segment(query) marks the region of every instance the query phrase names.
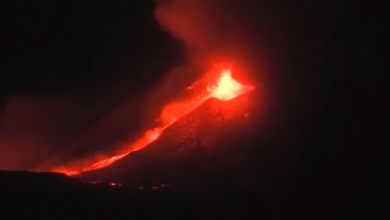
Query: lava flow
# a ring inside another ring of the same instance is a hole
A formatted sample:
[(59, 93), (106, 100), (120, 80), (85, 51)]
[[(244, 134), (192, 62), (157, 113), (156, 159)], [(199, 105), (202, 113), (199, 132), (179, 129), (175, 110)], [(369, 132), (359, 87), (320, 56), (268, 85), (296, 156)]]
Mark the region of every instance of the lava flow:
[(148, 130), (140, 137), (133, 142), (125, 146), (123, 151), (114, 156), (99, 160), (96, 162), (79, 169), (67, 167), (63, 167), (54, 169), (52, 171), (64, 173), (68, 175), (76, 175), (82, 172), (90, 171), (100, 169), (106, 167), (133, 152), (143, 149), (157, 139), (161, 135), (163, 131), (178, 120), (191, 112), (207, 100), (211, 98), (216, 98), (225, 101), (229, 100), (253, 90), (255, 88), (251, 86), (246, 86), (241, 84), (232, 78), (231, 73), (231, 69), (220, 69), (216, 71), (212, 71), (188, 87), (181, 96), (164, 106), (159, 119), (161, 125), (155, 128)]

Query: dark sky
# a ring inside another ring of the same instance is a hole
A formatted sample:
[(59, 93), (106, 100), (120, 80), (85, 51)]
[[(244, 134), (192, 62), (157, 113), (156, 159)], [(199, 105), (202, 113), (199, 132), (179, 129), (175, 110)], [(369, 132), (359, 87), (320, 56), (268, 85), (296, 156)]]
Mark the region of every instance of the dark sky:
[[(51, 155), (64, 152), (71, 155), (84, 154), (77, 151), (79, 145), (93, 145), (97, 143), (107, 146), (143, 126), (139, 119), (143, 109), (133, 106), (140, 106), (149, 92), (159, 84), (169, 69), (186, 63), (188, 51), (186, 39), (176, 40), (158, 24), (154, 16), (155, 3), (151, 1), (66, 1), (9, 1), (2, 4), (4, 26), (2, 31), (4, 55), (0, 81), (0, 168), (26, 169)], [(384, 101), (376, 102), (383, 99), (384, 89), (378, 85), (381, 62), (377, 57), (379, 31), (375, 28), (382, 19), (382, 13), (362, 4), (348, 4), (343, 1), (243, 1), (210, 1), (210, 8), (215, 10), (215, 14), (206, 11), (194, 12), (195, 20), (208, 24), (205, 32), (198, 36), (210, 39), (204, 48), (212, 47), (216, 51), (226, 50), (223, 54), (231, 54), (238, 51), (253, 71), (260, 64), (269, 72), (258, 74), (266, 79), (270, 103), (274, 110), (269, 121), (278, 121), (276, 128), (280, 137), (268, 140), (267, 144), (279, 146), (272, 154), (294, 149), (295, 161), (290, 176), (283, 177), (288, 182), (299, 181), (304, 188), (328, 180), (331, 184), (346, 183), (339, 189), (352, 188), (351, 193), (370, 184), (370, 189), (382, 179), (384, 148), (387, 142), (382, 115)], [(265, 144), (252, 138), (246, 142), (254, 145)], [(249, 78), (256, 81), (259, 77), (251, 71)]]
[[(25, 1), (16, 1), (3, 6), (8, 8), (7, 26), (9, 30), (7, 34), (7, 48), (9, 52), (7, 71), (14, 76), (1, 87), (10, 94), (29, 94), (44, 95), (67, 94), (79, 91), (83, 91), (106, 84), (111, 84), (107, 81), (120, 81), (131, 75), (141, 82), (147, 81), (146, 74), (129, 74), (130, 69), (123, 70), (130, 64), (135, 73), (141, 67), (146, 68), (149, 61), (154, 60), (153, 66), (164, 67), (163, 63), (167, 63), (170, 59), (160, 62), (163, 51), (170, 49), (176, 51), (175, 42), (169, 39), (166, 34), (159, 30), (158, 26), (154, 19), (153, 13), (154, 3), (149, 1), (142, 4), (136, 4), (129, 1), (98, 2), (92, 1), (43, 1), (36, 3)], [(109, 71), (117, 66), (122, 66), (116, 71)], [(25, 81), (14, 81), (23, 77)]]
[[(2, 66), (1, 93), (1, 123), (2, 143), (1, 150), (3, 157), (13, 158), (11, 163), (2, 158), (3, 166), (20, 169), (24, 169), (42, 159), (53, 151), (63, 150), (62, 145), (68, 145), (92, 127), (111, 111), (123, 112), (130, 108), (126, 105), (137, 105), (142, 101), (138, 96), (147, 92), (157, 84), (167, 70), (180, 59), (180, 44), (171, 39), (167, 33), (161, 30), (153, 17), (154, 2), (146, 1), (141, 4), (130, 1), (97, 2), (93, 1), (43, 1), (36, 3), (25, 1), (15, 1), (3, 4), (6, 28), (4, 31), (5, 42), (3, 51), (6, 63)], [(133, 120), (128, 117), (115, 119), (123, 129), (124, 124), (132, 124), (133, 129), (137, 129), (135, 112), (130, 110)], [(19, 152), (34, 152), (38, 155), (26, 161)], [(129, 99), (134, 101), (129, 103)]]

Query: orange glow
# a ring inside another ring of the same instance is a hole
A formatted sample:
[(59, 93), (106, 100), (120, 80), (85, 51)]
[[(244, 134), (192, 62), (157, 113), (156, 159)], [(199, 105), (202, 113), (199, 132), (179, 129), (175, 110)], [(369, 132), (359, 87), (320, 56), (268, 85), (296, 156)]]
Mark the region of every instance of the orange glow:
[(210, 72), (187, 88), (184, 92), (185, 98), (179, 96), (178, 98), (165, 105), (160, 116), (161, 126), (148, 130), (141, 136), (133, 142), (124, 147), (125, 150), (118, 154), (95, 162), (85, 167), (77, 169), (63, 168), (53, 169), (52, 171), (64, 173), (68, 175), (76, 175), (82, 172), (90, 171), (100, 169), (106, 167), (119, 160), (131, 153), (140, 150), (144, 148), (160, 137), (163, 131), (178, 120), (191, 112), (207, 100), (211, 98), (216, 98), (225, 101), (231, 100), (236, 97), (253, 90), (255, 88), (251, 86), (246, 86), (241, 84), (232, 78), (231, 69), (218, 69)]
[(253, 87), (249, 86), (245, 86), (239, 83), (232, 78), (230, 69), (225, 69), (227, 70), (223, 70), (220, 78), (216, 87), (208, 87), (208, 90), (212, 91), (211, 92), (212, 96), (218, 99), (226, 101), (232, 99), (249, 91), (254, 89)]
[[(145, 132), (143, 136), (142, 136), (127, 147), (128, 150), (124, 153), (101, 160), (81, 170), (82, 173), (83, 172), (100, 169), (108, 166), (131, 153), (139, 150), (142, 149), (151, 143), (155, 140), (161, 135), (162, 129), (160, 128), (154, 128), (156, 129), (151, 129)], [(70, 171), (73, 173), (80, 173), (80, 172), (74, 171)], [(65, 173), (69, 175), (68, 171)]]
[(110, 186), (121, 186), (121, 184), (119, 183), (109, 183)]

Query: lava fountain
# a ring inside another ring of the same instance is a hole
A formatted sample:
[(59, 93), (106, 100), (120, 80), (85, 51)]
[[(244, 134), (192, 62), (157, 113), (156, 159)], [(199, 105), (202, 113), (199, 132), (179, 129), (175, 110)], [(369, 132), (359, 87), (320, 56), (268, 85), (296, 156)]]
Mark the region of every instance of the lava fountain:
[(51, 171), (64, 173), (68, 175), (77, 175), (84, 172), (100, 169), (106, 167), (130, 154), (131, 153), (143, 149), (159, 138), (163, 131), (171, 125), (191, 112), (207, 100), (211, 98), (216, 98), (220, 100), (227, 101), (253, 90), (254, 86), (247, 86), (241, 84), (232, 78), (232, 73), (230, 68), (216, 68), (208, 73), (203, 77), (192, 84), (183, 91), (183, 93), (166, 105), (164, 107), (158, 120), (160, 124), (156, 127), (148, 130), (136, 140), (124, 146), (120, 152), (103, 159), (97, 159), (90, 164), (79, 166), (64, 166), (51, 169)]

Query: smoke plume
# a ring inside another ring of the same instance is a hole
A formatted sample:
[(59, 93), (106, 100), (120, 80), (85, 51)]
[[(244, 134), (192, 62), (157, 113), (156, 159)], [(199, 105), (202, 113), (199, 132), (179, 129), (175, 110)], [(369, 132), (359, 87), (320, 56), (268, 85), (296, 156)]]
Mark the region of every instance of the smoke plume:
[[(233, 77), (244, 84), (250, 84), (254, 85), (259, 78), (259, 63), (261, 54), (253, 48), (259, 49), (258, 40), (258, 36), (253, 39), (249, 31), (251, 24), (251, 19), (246, 17), (250, 11), (250, 5), (237, 0), (156, 0), (155, 18), (162, 28), (174, 38), (183, 43), (185, 61), (168, 72), (160, 83), (146, 100), (145, 109), (160, 109), (162, 105), (171, 99), (187, 86), (200, 77), (216, 64), (221, 64), (233, 66)], [(159, 114), (155, 112), (145, 118), (154, 118)]]
[(0, 169), (29, 169), (36, 164), (52, 153), (54, 146), (59, 146), (64, 139), (66, 139), (73, 122), (70, 117), (73, 110), (73, 107), (69, 100), (63, 99), (42, 98), (32, 97), (12, 97), (8, 99), (4, 112), (1, 114), (0, 125)]
[[(112, 104), (104, 104), (106, 100), (94, 101), (101, 104), (83, 109), (73, 99), (59, 98), (13, 97), (9, 99), (0, 119), (0, 169), (29, 169), (39, 167), (43, 164), (45, 169), (50, 169), (51, 162), (56, 166), (70, 163), (76, 158), (87, 161), (101, 154), (102, 149), (115, 148), (121, 141), (130, 139), (142, 127), (148, 128), (160, 113), (162, 107), (180, 92), (184, 88), (202, 75), (216, 63), (226, 63), (234, 66), (233, 77), (244, 84), (249, 76), (250, 79), (253, 66), (247, 64), (257, 65), (258, 58), (254, 49), (257, 43), (251, 38), (245, 18), (243, 7), (249, 7), (240, 1), (230, 0), (157, 0), (154, 13), (157, 23), (174, 38), (183, 43), (185, 62), (179, 64), (166, 74), (162, 81), (152, 90), (148, 96), (142, 98), (143, 105), (139, 106), (137, 101), (136, 109), (126, 107), (127, 104), (119, 107), (111, 113), (107, 109)], [(138, 120), (136, 112), (141, 112), (142, 120)], [(257, 86), (252, 77), (249, 84)], [(234, 74), (238, 72), (245, 72), (245, 74)]]
[(200, 63), (204, 62), (208, 64), (218, 62), (226, 62), (226, 60), (236, 60), (243, 56), (246, 51), (252, 45), (248, 45), (248, 39), (244, 30), (242, 19), (239, 18), (240, 11), (239, 1), (235, 1), (227, 0), (223, 1), (217, 0), (159, 0), (155, 12), (155, 16), (157, 20), (165, 30), (169, 32), (172, 36), (180, 40), (184, 43), (187, 55), (192, 63)]

